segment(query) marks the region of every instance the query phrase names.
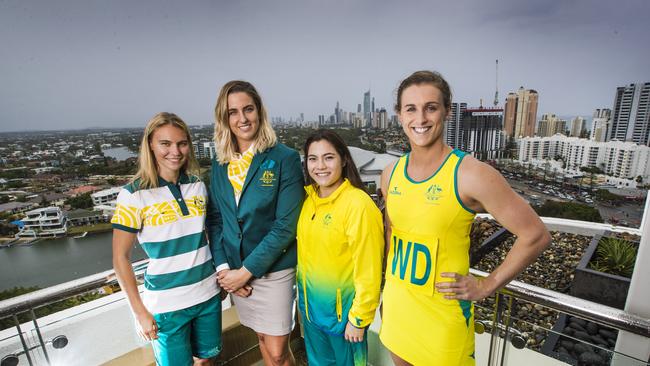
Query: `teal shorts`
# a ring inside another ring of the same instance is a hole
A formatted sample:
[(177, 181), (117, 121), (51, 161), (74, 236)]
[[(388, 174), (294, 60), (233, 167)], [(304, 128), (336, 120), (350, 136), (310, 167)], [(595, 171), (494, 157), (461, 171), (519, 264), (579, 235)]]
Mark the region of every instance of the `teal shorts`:
[(158, 339), (152, 342), (156, 364), (162, 366), (193, 365), (193, 357), (204, 359), (216, 357), (220, 353), (222, 346), (221, 337), (222, 325), (221, 302), (218, 294), (211, 299), (199, 304), (184, 309), (153, 315), (158, 327)]
[(364, 334), (364, 338), (363, 342), (353, 343), (346, 341), (343, 335), (333, 335), (325, 332), (314, 325), (302, 315), (301, 319), (303, 324), (304, 337), (307, 357), (309, 366), (365, 366), (367, 362), (368, 345), (367, 344), (367, 328)]

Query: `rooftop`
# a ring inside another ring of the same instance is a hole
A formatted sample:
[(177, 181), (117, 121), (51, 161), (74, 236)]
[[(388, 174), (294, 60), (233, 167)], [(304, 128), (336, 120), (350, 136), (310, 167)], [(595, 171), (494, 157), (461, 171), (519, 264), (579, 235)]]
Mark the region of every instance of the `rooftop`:
[(53, 206), (52, 207), (40, 208), (25, 212), (25, 214), (30, 215), (40, 214), (47, 213), (61, 213), (61, 208)]
[(87, 217), (92, 217), (103, 214), (99, 211), (95, 211), (83, 209), (74, 209), (76, 210), (67, 211), (67, 216), (69, 219), (73, 219)]
[(121, 190), (121, 187), (111, 187), (113, 188), (106, 189), (92, 193), (91, 196), (92, 197), (98, 197), (110, 195), (114, 194), (118, 194)]
[(0, 204), (0, 212), (8, 211), (10, 210), (17, 209), (34, 206), (34, 204), (33, 203), (25, 202), (19, 202), (13, 201), (15, 202), (11, 202)]
[(351, 146), (349, 149), (353, 159), (361, 174), (381, 174), (382, 170), (387, 166), (398, 159), (400, 157), (387, 153), (378, 153)]

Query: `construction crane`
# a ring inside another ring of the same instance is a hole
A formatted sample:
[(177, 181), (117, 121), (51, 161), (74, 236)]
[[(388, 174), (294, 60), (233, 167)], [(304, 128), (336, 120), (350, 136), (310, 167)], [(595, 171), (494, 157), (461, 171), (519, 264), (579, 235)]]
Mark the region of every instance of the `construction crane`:
[(495, 94), (493, 103), (495, 107), (497, 106), (499, 102), (498, 93), (498, 59), (496, 59), (496, 66), (495, 85)]

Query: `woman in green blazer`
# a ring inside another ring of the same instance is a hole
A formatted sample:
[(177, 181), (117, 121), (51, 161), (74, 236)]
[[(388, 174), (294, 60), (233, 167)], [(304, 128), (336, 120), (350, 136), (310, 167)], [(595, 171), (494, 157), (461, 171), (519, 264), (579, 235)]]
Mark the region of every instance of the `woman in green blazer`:
[(207, 224), (213, 256), (217, 268), (219, 284), (231, 294), (242, 324), (257, 331), (262, 355), (267, 365), (291, 365), (295, 362), (288, 346), (289, 335), (294, 325), (296, 245), (296, 226), (304, 195), (304, 182), (299, 153), (278, 142), (259, 95), (253, 85), (244, 81), (229, 81), (221, 90), (215, 110), (215, 143), (218, 157), (212, 163), (211, 185), (209, 191), (210, 200)]

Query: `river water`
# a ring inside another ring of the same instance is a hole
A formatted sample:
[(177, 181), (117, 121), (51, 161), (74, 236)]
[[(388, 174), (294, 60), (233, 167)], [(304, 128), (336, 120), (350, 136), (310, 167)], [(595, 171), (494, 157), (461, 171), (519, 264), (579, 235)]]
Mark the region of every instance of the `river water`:
[[(111, 232), (89, 234), (83, 238), (75, 239), (70, 237), (47, 240), (42, 240), (30, 246), (16, 246), (0, 249), (0, 291), (19, 286), (27, 287), (36, 286), (43, 288), (104, 271), (112, 268), (112, 261)], [(132, 255), (132, 261), (142, 260), (146, 257), (139, 245), (135, 245)]]

